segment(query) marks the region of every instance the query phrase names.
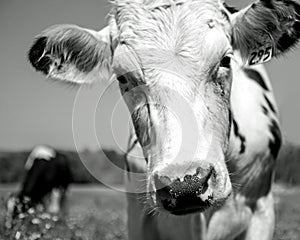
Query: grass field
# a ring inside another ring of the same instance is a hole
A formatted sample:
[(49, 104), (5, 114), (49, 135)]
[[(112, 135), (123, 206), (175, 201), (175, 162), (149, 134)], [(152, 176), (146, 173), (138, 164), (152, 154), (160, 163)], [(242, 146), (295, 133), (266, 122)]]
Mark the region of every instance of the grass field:
[[(126, 207), (125, 194), (97, 187), (82, 187), (76, 186), (71, 188), (69, 195), (69, 215), (67, 219), (56, 223), (52, 230), (50, 229), (45, 235), (27, 239), (79, 240), (126, 240)], [(277, 186), (275, 189), (276, 201), (277, 222), (274, 240), (300, 240), (300, 189), (286, 189)], [(4, 230), (3, 223), (4, 212), (3, 201), (8, 192), (12, 191), (13, 187), (0, 187), (0, 202), (2, 207), (0, 209), (0, 239), (7, 240), (15, 239), (16, 233), (8, 232)], [(18, 238), (25, 240), (26, 238)]]

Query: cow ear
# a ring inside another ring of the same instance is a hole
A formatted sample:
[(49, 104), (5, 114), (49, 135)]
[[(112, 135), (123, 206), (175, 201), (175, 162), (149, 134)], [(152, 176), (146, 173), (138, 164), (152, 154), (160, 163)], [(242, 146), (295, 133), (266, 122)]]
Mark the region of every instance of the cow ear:
[(80, 84), (85, 83), (91, 83), (98, 80), (109, 79), (111, 75), (111, 69), (112, 53), (109, 26), (99, 32), (83, 28), (73, 25), (57, 25), (49, 28), (42, 32), (36, 39), (29, 51), (28, 58), (33, 67), (47, 76), (56, 79), (72, 83)]
[(295, 46), (300, 37), (300, 5), (292, 0), (261, 0), (238, 12), (233, 15), (233, 45), (235, 49), (240, 51), (243, 59), (248, 61), (250, 65), (268, 61), (274, 56), (278, 56)]

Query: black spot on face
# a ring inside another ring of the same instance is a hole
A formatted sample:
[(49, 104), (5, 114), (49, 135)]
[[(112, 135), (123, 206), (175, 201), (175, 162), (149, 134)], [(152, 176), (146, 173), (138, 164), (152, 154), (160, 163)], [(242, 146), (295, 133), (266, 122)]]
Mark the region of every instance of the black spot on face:
[(273, 118), (269, 127), (269, 128), (273, 137), (273, 139), (270, 139), (269, 142), (269, 148), (272, 155), (275, 159), (277, 158), (281, 145), (282, 139), (281, 132), (279, 126), (275, 120)]
[(251, 69), (249, 69), (245, 68), (244, 71), (247, 76), (261, 86), (265, 91), (269, 91), (269, 90), (263, 78), (260, 73), (255, 70)]
[(276, 111), (273, 105), (269, 99), (265, 94), (264, 97), (268, 105), (268, 106), (272, 112), (276, 114)]
[(240, 139), (241, 142), (240, 151), (239, 153), (242, 154), (245, 152), (246, 148), (246, 140), (245, 136), (244, 136), (239, 132), (239, 128), (237, 123), (235, 119), (233, 119), (233, 128), (235, 136)]

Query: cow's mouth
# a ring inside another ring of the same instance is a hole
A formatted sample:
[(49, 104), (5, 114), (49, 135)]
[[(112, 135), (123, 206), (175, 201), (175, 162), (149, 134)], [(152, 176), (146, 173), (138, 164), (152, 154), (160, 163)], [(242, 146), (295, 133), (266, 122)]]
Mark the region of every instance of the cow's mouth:
[(183, 215), (190, 214), (198, 212), (203, 212), (212, 206), (211, 200), (207, 200), (203, 201), (198, 197), (194, 198), (196, 197), (191, 196), (183, 199), (174, 199), (171, 203), (170, 201), (166, 199), (162, 201), (163, 208), (170, 213), (174, 215)]
[(170, 211), (171, 214), (179, 216), (182, 215), (186, 215), (195, 213), (199, 212), (203, 212), (209, 208), (210, 206), (210, 204), (207, 204), (207, 206), (196, 207), (192, 208), (180, 209), (181, 210)]
[(226, 201), (231, 195), (230, 193), (226, 198), (215, 200), (208, 201), (210, 200), (198, 202), (198, 204), (188, 205), (187, 205), (180, 207), (180, 205), (177, 205), (177, 208), (175, 209), (165, 205), (163, 206), (166, 211), (173, 215), (178, 215), (176, 216), (192, 214), (197, 213), (201, 213), (211, 208), (218, 209), (222, 207)]

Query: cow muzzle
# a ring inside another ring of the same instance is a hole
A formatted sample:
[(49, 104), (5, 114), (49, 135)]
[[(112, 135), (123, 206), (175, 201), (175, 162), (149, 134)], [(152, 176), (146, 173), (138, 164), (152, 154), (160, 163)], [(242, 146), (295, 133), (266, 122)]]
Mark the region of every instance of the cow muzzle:
[(161, 209), (175, 215), (182, 215), (197, 212), (202, 212), (211, 207), (217, 207), (222, 205), (231, 193), (231, 184), (228, 177), (226, 178), (227, 173), (222, 175), (218, 171), (212, 164), (210, 164), (196, 168), (193, 174), (187, 174), (181, 178), (170, 178), (164, 170), (162, 174), (158, 172), (154, 174), (153, 183), (155, 190), (152, 195), (152, 199), (154, 199), (155, 205)]

